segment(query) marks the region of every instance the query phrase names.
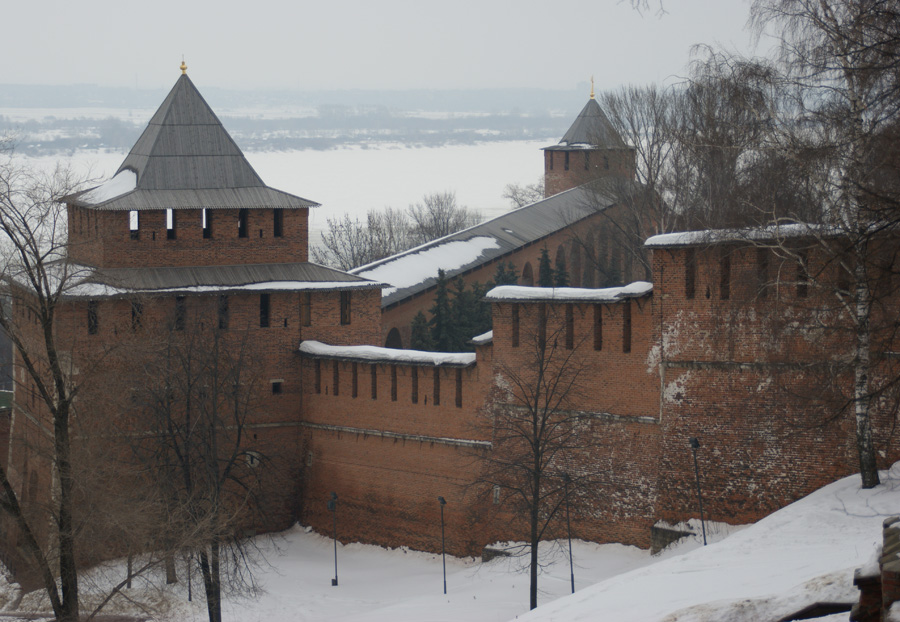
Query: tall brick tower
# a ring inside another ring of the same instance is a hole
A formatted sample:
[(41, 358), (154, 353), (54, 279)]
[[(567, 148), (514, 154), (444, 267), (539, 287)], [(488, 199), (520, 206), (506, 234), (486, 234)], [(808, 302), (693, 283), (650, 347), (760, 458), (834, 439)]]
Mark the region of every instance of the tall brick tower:
[(635, 152), (622, 139), (601, 109), (594, 97), (593, 81), (589, 100), (558, 144), (543, 148), (545, 165), (544, 180), (546, 198), (598, 178), (606, 177), (633, 178), (635, 171)]

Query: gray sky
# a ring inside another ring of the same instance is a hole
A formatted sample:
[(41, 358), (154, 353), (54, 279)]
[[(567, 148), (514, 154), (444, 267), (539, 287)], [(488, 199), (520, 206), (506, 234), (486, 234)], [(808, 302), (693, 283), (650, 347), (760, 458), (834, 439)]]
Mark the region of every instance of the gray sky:
[(747, 0), (663, 0), (668, 14), (636, 13), (627, 2), (613, 0), (247, 0), (123, 2), (119, 0), (10, 0), (4, 7), (4, 44), (9, 54), (0, 67), (0, 84), (92, 84), (165, 89), (175, 82), (183, 53), (193, 80), (201, 87), (249, 88), (260, 87), (314, 89), (349, 88), (399, 89), (406, 88), (475, 88), (510, 87), (571, 88), (594, 75), (598, 90), (624, 84), (663, 81), (684, 73), (693, 43), (718, 43), (730, 49), (748, 51), (750, 37), (744, 30), (748, 9)]

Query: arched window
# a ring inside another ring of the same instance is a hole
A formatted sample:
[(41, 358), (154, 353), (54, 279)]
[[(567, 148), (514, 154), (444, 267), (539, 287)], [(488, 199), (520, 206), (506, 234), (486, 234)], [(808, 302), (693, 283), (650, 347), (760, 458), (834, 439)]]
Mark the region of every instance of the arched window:
[(530, 262), (526, 262), (523, 268), (522, 273), (522, 284), (526, 286), (534, 286), (534, 281), (533, 270)]
[(402, 342), (402, 338), (398, 329), (395, 327), (389, 331), (385, 343), (385, 347), (389, 348), (402, 349), (403, 347)]
[[(557, 250), (554, 265), (554, 277), (564, 274), (569, 277), (566, 259), (566, 254), (564, 246), (560, 245)], [(554, 281), (559, 280), (555, 278)]]
[(573, 287), (581, 287), (582, 267), (581, 249), (576, 241), (573, 245), (571, 251), (571, 272), (569, 276), (570, 285)]

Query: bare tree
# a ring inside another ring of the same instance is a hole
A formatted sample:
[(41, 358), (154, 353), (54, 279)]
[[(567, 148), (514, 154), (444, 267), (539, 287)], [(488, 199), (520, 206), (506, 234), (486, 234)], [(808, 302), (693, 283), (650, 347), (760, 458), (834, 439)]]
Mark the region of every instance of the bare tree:
[(256, 560), (251, 542), (243, 537), (244, 529), (266, 523), (260, 512), (261, 487), (260, 474), (262, 470), (272, 471), (273, 457), (258, 448), (251, 448), (247, 433), (248, 418), (253, 411), (260, 386), (244, 335), (228, 336), (204, 322), (197, 322), (190, 331), (170, 331), (162, 349), (145, 360), (145, 384), (138, 397), (139, 406), (134, 424), (148, 431), (135, 442), (134, 451), (141, 463), (147, 466), (160, 496), (166, 503), (166, 520), (176, 526), (176, 532), (190, 535), (182, 539), (199, 560), (210, 622), (221, 622), (221, 603), (223, 587), (231, 594), (256, 590), (251, 569)]
[(410, 224), (405, 212), (389, 208), (382, 210), (371, 210), (367, 213), (365, 222), (354, 220), (347, 214), (340, 218), (327, 218), (327, 231), (322, 235), (322, 246), (314, 246), (311, 251), (315, 261), (344, 270), (348, 270), (372, 262), (408, 249), (413, 245), (410, 236)]
[[(856, 424), (856, 441), (863, 487), (870, 488), (879, 483), (870, 417), (872, 400), (897, 379), (891, 377), (878, 382), (873, 354), (879, 350), (876, 343), (897, 334), (895, 313), (875, 313), (881, 300), (889, 300), (894, 293), (890, 288), (878, 287), (879, 275), (895, 271), (895, 230), (900, 219), (896, 146), (885, 138), (895, 131), (900, 120), (900, 3), (895, 0), (757, 0), (752, 7), (752, 21), (759, 33), (775, 33), (780, 42), (779, 66), (782, 76), (779, 87), (791, 103), (790, 114), (779, 118), (776, 146), (783, 159), (795, 162), (811, 182), (805, 186), (820, 209), (822, 227), (810, 227), (808, 236), (827, 265), (836, 266), (840, 274), (835, 278), (813, 279), (813, 284), (830, 290), (842, 302), (853, 331), (852, 363), (853, 389), (851, 400)], [(789, 243), (778, 246), (784, 252), (797, 254)]]
[(539, 180), (532, 184), (527, 184), (523, 185), (517, 184), (508, 184), (505, 188), (501, 198), (509, 200), (513, 208), (520, 208), (544, 199), (545, 190), (543, 176)]
[(411, 222), (411, 236), (416, 245), (424, 243), (456, 232), (476, 224), (481, 220), (480, 215), (476, 212), (458, 204), (455, 192), (440, 192), (424, 196), (422, 202), (416, 204), (409, 207), (408, 212)]
[(524, 341), (517, 366), (504, 366), (497, 377), (494, 392), (483, 413), (492, 435), (493, 451), (480, 455), (482, 470), (477, 482), (492, 494), (496, 495), (514, 523), (524, 518), (530, 579), (530, 609), (537, 607), (540, 542), (554, 536), (564, 502), (565, 486), (581, 502), (589, 502), (600, 478), (590, 457), (596, 445), (587, 414), (575, 408), (582, 391), (582, 378), (586, 368), (578, 353), (577, 344), (567, 344), (564, 319), (556, 316), (554, 305), (529, 305), (534, 311), (533, 323), (524, 333), (532, 336)]
[(409, 206), (405, 211), (388, 208), (368, 211), (365, 222), (351, 219), (346, 213), (342, 218), (327, 218), (327, 230), (322, 237), (322, 247), (312, 247), (312, 254), (315, 261), (344, 270), (349, 270), (407, 250), (418, 245), (455, 232), (478, 223), (480, 218), (477, 213), (457, 204), (454, 192), (427, 194), (421, 203)]

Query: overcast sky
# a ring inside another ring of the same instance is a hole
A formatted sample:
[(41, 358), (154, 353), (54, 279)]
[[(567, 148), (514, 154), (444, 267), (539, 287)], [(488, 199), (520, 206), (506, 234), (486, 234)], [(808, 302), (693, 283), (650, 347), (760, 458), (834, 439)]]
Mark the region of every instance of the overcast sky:
[(6, 62), (0, 64), (0, 84), (92, 84), (167, 89), (175, 80), (183, 53), (193, 80), (200, 87), (320, 89), (343, 88), (390, 89), (423, 88), (570, 88), (595, 76), (598, 90), (625, 84), (665, 81), (684, 74), (693, 43), (715, 43), (746, 53), (751, 39), (744, 29), (748, 11), (747, 0), (663, 0), (667, 14), (637, 13), (626, 0), (225, 0), (199, 2), (195, 0), (128, 2), (117, 0), (11, 0), (4, 5)]

